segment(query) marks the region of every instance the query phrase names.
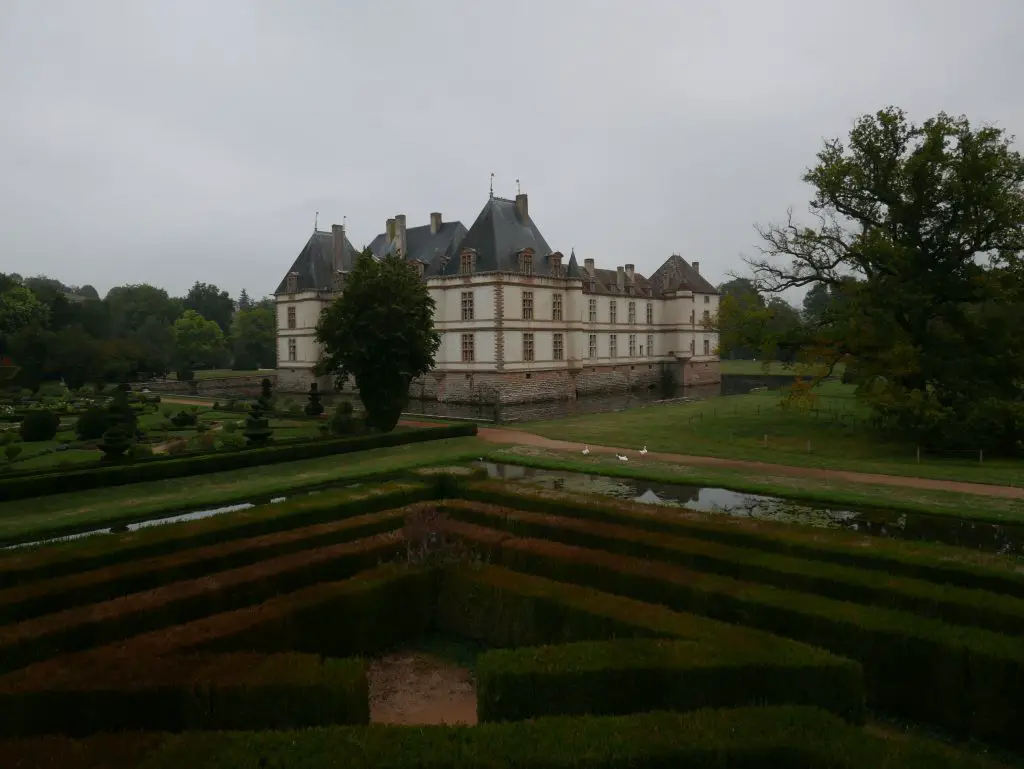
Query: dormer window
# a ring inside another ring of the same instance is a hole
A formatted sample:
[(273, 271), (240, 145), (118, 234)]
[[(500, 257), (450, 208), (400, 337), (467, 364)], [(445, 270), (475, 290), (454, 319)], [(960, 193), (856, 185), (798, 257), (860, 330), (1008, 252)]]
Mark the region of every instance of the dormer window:
[(425, 268), (425, 263), (419, 260), (414, 260), (409, 262), (409, 266), (418, 277), (422, 278), (424, 274)]
[(551, 277), (564, 277), (563, 267), (561, 262), (562, 258), (562, 254), (556, 252), (548, 256)]
[(286, 289), (288, 293), (296, 293), (298, 289), (298, 273), (292, 272), (287, 275), (286, 282)]
[(529, 248), (519, 253), (519, 272), (524, 275), (533, 275), (533, 252)]
[(460, 256), (460, 269), (459, 271), (461, 275), (469, 275), (473, 274), (475, 267), (475, 255), (469, 251), (465, 251)]

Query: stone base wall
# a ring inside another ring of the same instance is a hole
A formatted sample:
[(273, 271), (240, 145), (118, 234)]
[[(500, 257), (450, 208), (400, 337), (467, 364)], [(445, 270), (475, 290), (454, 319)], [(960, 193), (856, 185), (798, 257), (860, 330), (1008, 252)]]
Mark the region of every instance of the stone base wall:
[(720, 362), (716, 360), (708, 362), (688, 362), (681, 365), (681, 377), (679, 383), (685, 387), (708, 385), (721, 383), (722, 379)]
[[(215, 396), (222, 395), (238, 397), (254, 397), (260, 395), (262, 379), (269, 379), (276, 390), (278, 375), (270, 372), (256, 376), (245, 376), (204, 379), (198, 379), (194, 381), (196, 387), (195, 394), (202, 396)], [(146, 382), (143, 386), (155, 393), (180, 394), (184, 395), (194, 393), (189, 382), (168, 379), (166, 380)]]
[(333, 392), (333, 377), (315, 377), (311, 369), (305, 368), (278, 368), (277, 373), (277, 389), (283, 393), (305, 393), (309, 391), (310, 384), (315, 382), (321, 392), (328, 393)]

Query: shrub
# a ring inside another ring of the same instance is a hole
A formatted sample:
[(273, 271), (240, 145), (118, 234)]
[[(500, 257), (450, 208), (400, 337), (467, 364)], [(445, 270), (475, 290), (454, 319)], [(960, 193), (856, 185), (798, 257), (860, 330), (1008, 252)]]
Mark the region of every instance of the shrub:
[(22, 452), (22, 446), (14, 443), (7, 443), (4, 447), (4, 453), (5, 457), (9, 463), (13, 463)]
[(83, 412), (78, 418), (75, 425), (75, 431), (80, 440), (95, 440), (101, 438), (107, 427), (107, 413), (103, 408), (93, 406)]
[(19, 430), (22, 440), (29, 442), (38, 442), (52, 440), (57, 433), (60, 425), (60, 419), (58, 415), (50, 410), (34, 409), (27, 412), (21, 422)]
[(187, 411), (183, 409), (173, 416), (170, 421), (176, 427), (180, 429), (194, 426), (197, 424), (198, 418), (196, 413), (192, 411)]
[(356, 422), (353, 416), (354, 411), (353, 404), (347, 400), (342, 400), (337, 406), (334, 414), (331, 418), (329, 423), (331, 432), (337, 435), (345, 435), (352, 434), (356, 429)]
[(322, 394), (318, 392), (318, 386), (315, 382), (310, 384), (308, 398), (308, 402), (305, 408), (305, 413), (309, 416), (318, 416), (324, 412), (324, 407), (321, 402)]

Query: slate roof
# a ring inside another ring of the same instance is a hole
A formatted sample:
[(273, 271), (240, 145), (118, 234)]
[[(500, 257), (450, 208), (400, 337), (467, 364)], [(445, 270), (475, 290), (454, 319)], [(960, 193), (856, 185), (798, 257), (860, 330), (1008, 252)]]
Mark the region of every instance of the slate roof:
[(653, 285), (655, 293), (660, 294), (680, 290), (703, 294), (719, 294), (718, 289), (703, 277), (688, 263), (680, 255), (672, 255), (650, 276), (650, 281)]
[[(297, 291), (323, 290), (327, 291), (331, 290), (333, 269), (333, 232), (316, 230), (309, 239), (278, 286), (274, 294), (287, 293), (287, 275), (294, 272), (298, 273)], [(352, 269), (358, 254), (346, 236), (345, 239), (342, 264), (343, 270), (348, 271)]]
[[(421, 226), (406, 228), (406, 259), (422, 261), (426, 266), (424, 272), (425, 277), (438, 273), (434, 271), (435, 265), (445, 257), (452, 261), (456, 261), (459, 248), (468, 231), (460, 221), (443, 223), (437, 233), (432, 233), (430, 224)], [(369, 248), (375, 257), (381, 258), (397, 249), (397, 239), (389, 241), (387, 233), (380, 233), (371, 241)]]
[[(534, 252), (533, 275), (550, 276), (550, 264), (546, 258), (552, 251), (532, 219), (525, 221), (520, 217), (515, 201), (497, 197), (489, 198), (457, 250), (473, 249), (476, 253), (474, 273), (519, 272), (519, 251), (526, 248), (532, 248)], [(459, 259), (451, 258), (444, 265), (437, 264), (437, 271), (428, 274), (434, 275), (458, 275), (460, 267)]]

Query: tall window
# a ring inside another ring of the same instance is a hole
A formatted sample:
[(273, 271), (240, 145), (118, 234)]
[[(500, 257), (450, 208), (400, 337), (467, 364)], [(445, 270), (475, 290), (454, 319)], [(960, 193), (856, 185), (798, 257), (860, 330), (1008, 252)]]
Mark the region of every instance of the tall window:
[(690, 313), (689, 322), (692, 326), (695, 322), (695, 311), (691, 309)]
[(474, 320), (474, 296), (473, 292), (461, 292), (461, 316), (462, 320)]
[(474, 256), (470, 253), (465, 253), (461, 255), (460, 262), (460, 274), (467, 275), (473, 273), (474, 261)]
[(290, 329), (294, 329), (297, 327), (296, 310), (295, 306), (289, 306), (287, 309), (287, 327)]
[(534, 316), (534, 296), (532, 291), (524, 291), (522, 294), (522, 320), (532, 320)]
[(298, 285), (298, 276), (296, 273), (292, 273), (287, 276), (286, 284), (287, 284), (286, 288), (288, 293), (296, 293)]
[(636, 334), (628, 334), (628, 356), (631, 358), (636, 357)]
[(560, 361), (564, 359), (564, 338), (562, 333), (553, 333), (552, 352), (552, 356), (553, 360)]
[(710, 311), (706, 309), (703, 313), (703, 320), (705, 324), (706, 325), (710, 323)]
[(520, 272), (525, 275), (533, 275), (533, 258), (532, 254), (524, 253), (520, 255)]
[(710, 355), (710, 344), (709, 340), (705, 339), (703, 343), (703, 351), (705, 356)]
[(474, 335), (471, 333), (461, 334), (461, 361), (469, 363), (474, 362), (475, 358), (475, 352)]
[(293, 338), (288, 339), (288, 361), (297, 361), (297, 340)]
[(612, 333), (609, 337), (609, 358), (617, 358), (617, 335)]
[(710, 302), (710, 297), (709, 295), (705, 295), (704, 298), (704, 302), (705, 304), (709, 304)]
[(589, 322), (593, 323), (597, 321), (597, 300), (593, 298), (588, 300), (588, 318)]
[(552, 321), (562, 321), (563, 317), (563, 297), (561, 293), (555, 293), (552, 297)]
[(534, 340), (534, 333), (523, 333), (523, 348), (522, 352), (524, 361), (535, 361)]
[(690, 345), (690, 351), (691, 355), (693, 355), (695, 350), (695, 341), (691, 338)]
[(611, 299), (609, 307), (609, 320), (611, 324), (617, 323), (617, 302)]
[(589, 334), (589, 349), (588, 356), (592, 359), (597, 358), (597, 346), (598, 346), (596, 334)]
[(654, 337), (651, 333), (646, 336), (646, 344), (647, 354), (650, 358), (654, 356)]
[(636, 324), (636, 301), (630, 301), (627, 308), (628, 322), (630, 324)]
[(653, 308), (653, 303), (649, 302), (646, 305), (646, 325), (653, 325), (654, 321), (653, 319), (654, 315)]

